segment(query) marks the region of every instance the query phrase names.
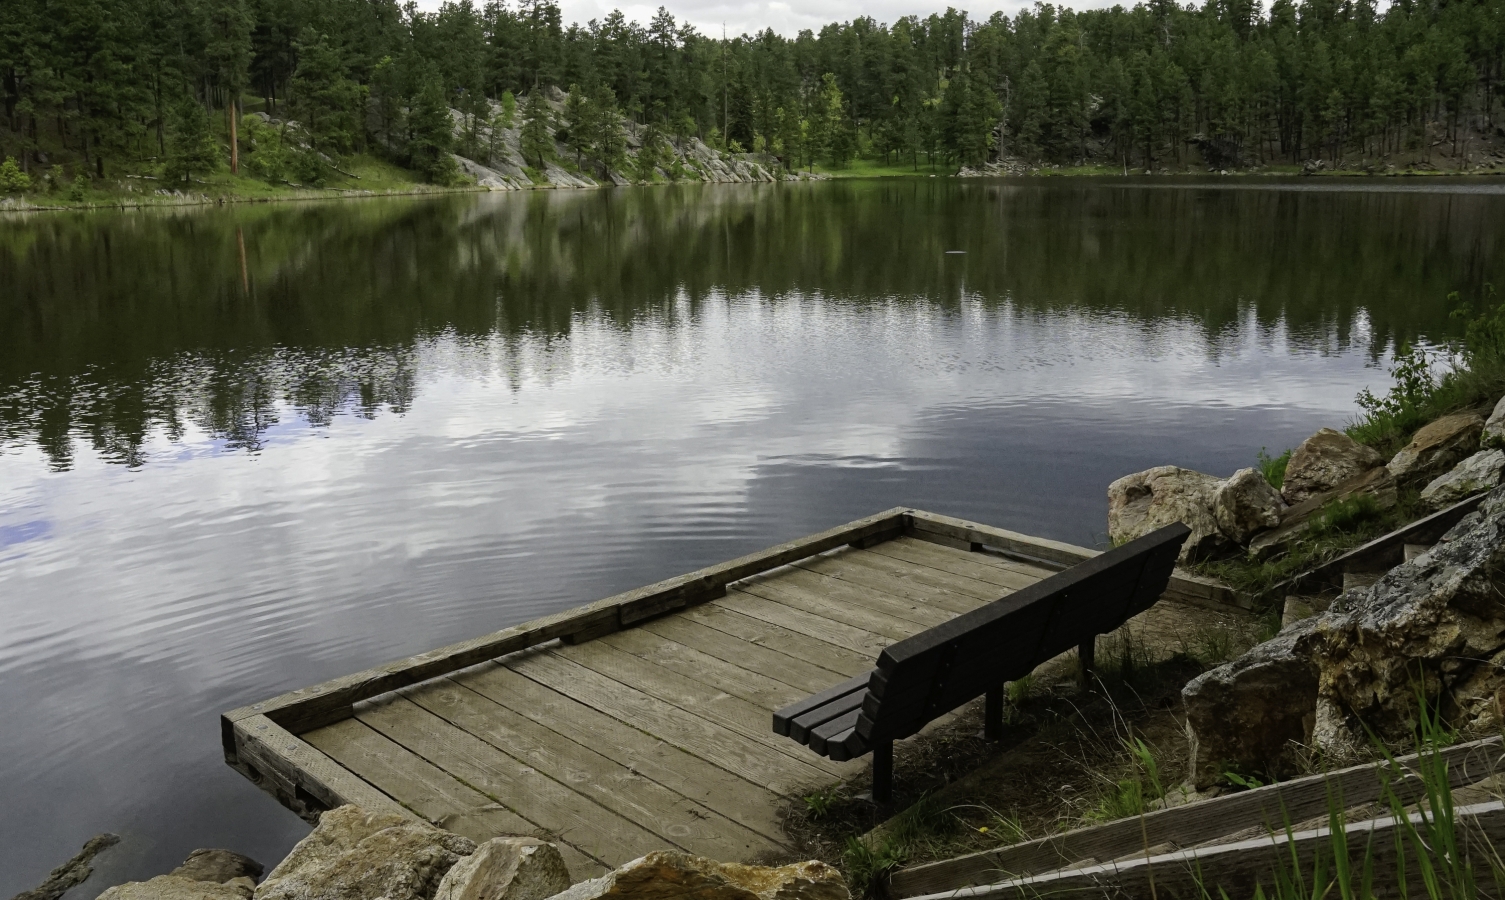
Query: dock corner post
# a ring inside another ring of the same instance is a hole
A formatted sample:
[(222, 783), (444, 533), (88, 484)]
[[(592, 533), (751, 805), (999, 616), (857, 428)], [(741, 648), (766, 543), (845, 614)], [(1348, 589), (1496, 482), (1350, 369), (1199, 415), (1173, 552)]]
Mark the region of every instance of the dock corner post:
[(880, 742), (873, 747), (873, 778), (872, 795), (874, 803), (885, 804), (891, 800), (892, 792), (893, 760), (893, 743), (890, 739)]
[(1005, 686), (1001, 684), (988, 689), (985, 696), (984, 715), (984, 739), (992, 741), (1002, 739), (1003, 715), (1005, 700)]
[(1080, 684), (1086, 690), (1091, 687), (1092, 674), (1095, 668), (1095, 636), (1088, 638), (1078, 646)]

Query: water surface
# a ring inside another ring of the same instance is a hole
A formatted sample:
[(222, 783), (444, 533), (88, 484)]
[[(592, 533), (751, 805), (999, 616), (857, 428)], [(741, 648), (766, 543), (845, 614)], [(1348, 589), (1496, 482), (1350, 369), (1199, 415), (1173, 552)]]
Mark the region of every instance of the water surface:
[(0, 219), (0, 804), (0, 897), (32, 886), (97, 831), (125, 835), (81, 894), (167, 870), (197, 846), (228, 846), (273, 863), (307, 828), (221, 762), (219, 711), (640, 585), (896, 505), (912, 505), (1089, 546), (1104, 542), (1106, 483), (1152, 464), (1174, 463), (1223, 475), (1350, 417), (1361, 386), (1385, 387), (1384, 358), (1396, 340), (1447, 338), (1447, 294), (1500, 280), (1505, 198), (1496, 187), (1465, 182), (916, 181), (630, 189)]

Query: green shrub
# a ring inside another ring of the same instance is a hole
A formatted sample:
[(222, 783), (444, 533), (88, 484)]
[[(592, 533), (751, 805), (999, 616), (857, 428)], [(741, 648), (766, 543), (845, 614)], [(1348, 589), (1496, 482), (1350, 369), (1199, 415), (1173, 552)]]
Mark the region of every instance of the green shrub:
[(6, 157), (4, 161), (0, 166), (0, 190), (9, 193), (19, 193), (30, 189), (32, 185), (29, 175), (22, 171), (16, 160), (12, 157)]
[(1355, 531), (1360, 526), (1378, 517), (1382, 511), (1375, 497), (1367, 493), (1328, 502), (1308, 520), (1308, 534), (1316, 538)]
[(91, 185), (88, 177), (80, 172), (72, 181), (65, 194), (66, 199), (73, 202), (82, 202), (87, 199)]

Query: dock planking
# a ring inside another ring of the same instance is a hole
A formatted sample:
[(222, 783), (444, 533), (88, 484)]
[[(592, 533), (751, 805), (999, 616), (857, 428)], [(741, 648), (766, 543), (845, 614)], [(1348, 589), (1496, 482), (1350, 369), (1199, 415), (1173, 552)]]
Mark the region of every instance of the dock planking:
[[(305, 818), (349, 801), (425, 820), (475, 839), (504, 834), (534, 834), (559, 842), (576, 877), (593, 875), (654, 849), (675, 848), (728, 861), (774, 859), (789, 852), (780, 819), (788, 802), (843, 779), (865, 777), (869, 761), (834, 762), (771, 732), (771, 713), (789, 703), (871, 669), (883, 648), (1096, 555), (1094, 551), (910, 509), (897, 509), (569, 611), (231, 711), (221, 722), (227, 762)], [(1214, 585), (1177, 575), (1169, 592), (1204, 602), (1238, 602)]]

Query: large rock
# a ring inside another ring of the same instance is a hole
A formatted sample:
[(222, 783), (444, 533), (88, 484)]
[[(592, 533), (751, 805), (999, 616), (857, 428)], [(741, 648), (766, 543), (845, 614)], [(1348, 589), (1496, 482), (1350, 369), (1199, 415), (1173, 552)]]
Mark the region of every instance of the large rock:
[(1333, 429), (1323, 428), (1303, 442), (1293, 453), (1286, 468), (1281, 492), (1288, 504), (1298, 504), (1315, 495), (1327, 492), (1373, 468), (1383, 465), (1385, 460), (1378, 452)]
[(1497, 403), (1485, 423), (1481, 436), (1481, 446), (1488, 449), (1498, 448), (1505, 449), (1505, 396)]
[(1193, 755), (1193, 779), (1200, 787), (1210, 784), (1225, 766), (1259, 769), (1275, 775), (1292, 774), (1289, 755), (1278, 749), (1295, 741), (1333, 750), (1367, 740), (1370, 732), (1386, 740), (1409, 740), (1419, 721), (1417, 686), (1451, 726), (1475, 731), (1505, 726), (1505, 602), (1500, 601), (1505, 574), (1505, 487), (1499, 487), (1431, 549), (1389, 571), (1370, 587), (1346, 591), (1325, 613), (1304, 620), (1239, 659), (1194, 679), (1183, 691)]
[(162, 875), (143, 882), (131, 882), (110, 888), (99, 895), (98, 900), (248, 900), (252, 895), (250, 879), (225, 884), (196, 880), (173, 875)]
[(1127, 542), (1170, 524), (1182, 522), (1193, 530), (1181, 550), (1181, 561), (1209, 556), (1228, 545), (1228, 539), (1219, 528), (1213, 509), (1213, 500), (1223, 481), (1213, 476), (1174, 466), (1161, 466), (1116, 479), (1108, 488), (1109, 511), (1108, 515), (1109, 537), (1116, 544)]
[(818, 861), (809, 861), (773, 868), (721, 863), (676, 851), (657, 851), (626, 864), (603, 877), (582, 882), (556, 896), (555, 900), (693, 900), (851, 900), (841, 874), (834, 868)]
[(1246, 544), (1255, 534), (1279, 526), (1287, 505), (1280, 494), (1257, 469), (1247, 468), (1238, 471), (1220, 486), (1214, 494), (1213, 507), (1217, 525), (1225, 535), (1240, 544)]
[(324, 812), (315, 828), (268, 876), (254, 894), (258, 900), (431, 900), (444, 876), (460, 859), (473, 853), (477, 845), (468, 839), (422, 823), (387, 814), (369, 814), (353, 805)]
[(1193, 782), (1199, 790), (1212, 786), (1230, 767), (1244, 771), (1283, 772), (1293, 768), (1295, 749), (1309, 739), (1315, 723), (1318, 667), (1310, 658), (1309, 646), (1315, 620), (1307, 617), (1234, 661), (1199, 675), (1183, 689)]
[(435, 894), (435, 900), (544, 900), (569, 888), (572, 882), (566, 863), (554, 845), (536, 838), (494, 838), (480, 844), (474, 853), (458, 862), (444, 877)]
[(1250, 541), (1248, 551), (1251, 558), (1262, 559), (1273, 556), (1291, 542), (1307, 533), (1310, 518), (1329, 503), (1367, 494), (1375, 499), (1377, 510), (1384, 511), (1392, 508), (1399, 502), (1396, 481), (1385, 467), (1381, 466), (1370, 470), (1325, 493), (1314, 495), (1284, 510), (1279, 528), (1261, 533)]
[(179, 867), (167, 874), (192, 880), (219, 883), (225, 883), (237, 878), (248, 877), (254, 880), (260, 878), (264, 871), (262, 864), (241, 854), (226, 849), (197, 849), (192, 852)]
[(1465, 459), (1447, 473), (1433, 480), (1420, 492), (1420, 499), (1431, 508), (1440, 509), (1473, 495), (1492, 489), (1501, 483), (1502, 472), (1505, 472), (1505, 451), (1494, 449), (1479, 452)]
[(1417, 432), (1410, 443), (1392, 458), (1387, 467), (1391, 474), (1403, 485), (1423, 483), (1450, 469), (1462, 460), (1477, 451), (1484, 421), (1477, 412), (1464, 412), (1446, 416), (1426, 425)]

